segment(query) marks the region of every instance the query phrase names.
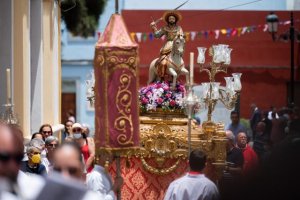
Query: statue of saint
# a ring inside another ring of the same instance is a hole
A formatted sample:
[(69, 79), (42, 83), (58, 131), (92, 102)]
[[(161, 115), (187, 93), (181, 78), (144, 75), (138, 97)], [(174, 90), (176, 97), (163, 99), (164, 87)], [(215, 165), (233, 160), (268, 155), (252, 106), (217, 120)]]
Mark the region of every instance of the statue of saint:
[(181, 27), (177, 25), (177, 22), (181, 20), (182, 17), (179, 12), (175, 11), (169, 11), (165, 12), (162, 18), (166, 23), (166, 25), (159, 29), (157, 28), (156, 23), (157, 22), (152, 22), (150, 25), (153, 31), (155, 39), (156, 38), (160, 38), (164, 35), (165, 35), (166, 41), (160, 51), (160, 56), (155, 65), (157, 69), (157, 75), (161, 78), (162, 78), (166, 75), (167, 63), (166, 59), (165, 59), (170, 53), (172, 49), (174, 38), (179, 35), (183, 37), (183, 32)]

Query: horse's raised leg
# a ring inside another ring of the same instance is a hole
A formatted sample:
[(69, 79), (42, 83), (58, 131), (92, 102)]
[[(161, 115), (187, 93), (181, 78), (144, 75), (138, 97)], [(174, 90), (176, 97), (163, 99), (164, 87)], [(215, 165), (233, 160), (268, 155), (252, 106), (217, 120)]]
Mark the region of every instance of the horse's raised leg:
[(156, 59), (152, 61), (149, 68), (148, 84), (148, 85), (154, 81), (155, 81), (156, 78), (155, 65), (157, 59)]
[(182, 68), (180, 73), (184, 74), (186, 77), (186, 84), (189, 85), (190, 83), (189, 75), (189, 71), (185, 68), (184, 67)]
[(171, 88), (173, 90), (175, 90), (176, 82), (177, 78), (177, 74), (175, 70), (173, 68), (169, 67), (168, 68), (168, 74), (170, 74), (173, 78), (173, 80)]

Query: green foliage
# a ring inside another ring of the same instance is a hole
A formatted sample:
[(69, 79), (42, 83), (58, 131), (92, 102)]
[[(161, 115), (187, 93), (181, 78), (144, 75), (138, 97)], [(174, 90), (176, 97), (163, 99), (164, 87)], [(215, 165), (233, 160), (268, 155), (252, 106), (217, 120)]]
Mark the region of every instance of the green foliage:
[[(65, 21), (67, 28), (73, 35), (78, 36), (86, 37), (90, 36), (94, 36), (95, 30), (97, 29), (99, 16), (102, 14), (106, 4), (107, 0), (66, 0), (61, 2), (62, 18)], [(76, 6), (74, 8), (74, 2), (76, 2)]]

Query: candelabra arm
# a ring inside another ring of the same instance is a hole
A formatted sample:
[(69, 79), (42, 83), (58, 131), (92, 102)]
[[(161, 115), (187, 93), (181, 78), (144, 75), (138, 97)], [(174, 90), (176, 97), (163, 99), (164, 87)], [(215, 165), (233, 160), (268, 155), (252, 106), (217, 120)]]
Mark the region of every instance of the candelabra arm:
[(207, 117), (208, 121), (213, 121), (211, 120), (212, 114), (213, 110), (214, 111), (216, 103), (217, 103), (217, 100), (209, 99), (207, 101), (208, 106), (208, 110)]
[(212, 82), (216, 81), (215, 80), (216, 73), (217, 74), (221, 72), (227, 73), (227, 65), (225, 65), (222, 63), (217, 63), (211, 62), (210, 64), (211, 66), (211, 70), (210, 81)]
[(209, 69), (205, 68), (204, 69), (204, 64), (200, 64), (200, 72), (206, 72), (208, 74), (209, 78), (210, 81), (212, 77), (211, 72)]
[(221, 89), (219, 89), (220, 98), (219, 99), (226, 108), (230, 110), (233, 109), (238, 98), (239, 94), (239, 92), (237, 92), (231, 97), (228, 93), (227, 94), (225, 90)]

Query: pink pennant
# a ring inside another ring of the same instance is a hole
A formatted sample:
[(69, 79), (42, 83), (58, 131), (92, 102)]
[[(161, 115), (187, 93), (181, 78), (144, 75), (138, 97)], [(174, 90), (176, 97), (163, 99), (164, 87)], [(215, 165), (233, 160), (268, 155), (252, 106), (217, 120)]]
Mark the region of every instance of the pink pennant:
[(220, 30), (215, 30), (215, 39), (218, 39), (219, 37)]
[(265, 24), (263, 30), (263, 32), (266, 32), (268, 29), (268, 24)]
[(231, 36), (235, 36), (237, 34), (237, 30), (238, 29), (234, 28), (231, 33)]

